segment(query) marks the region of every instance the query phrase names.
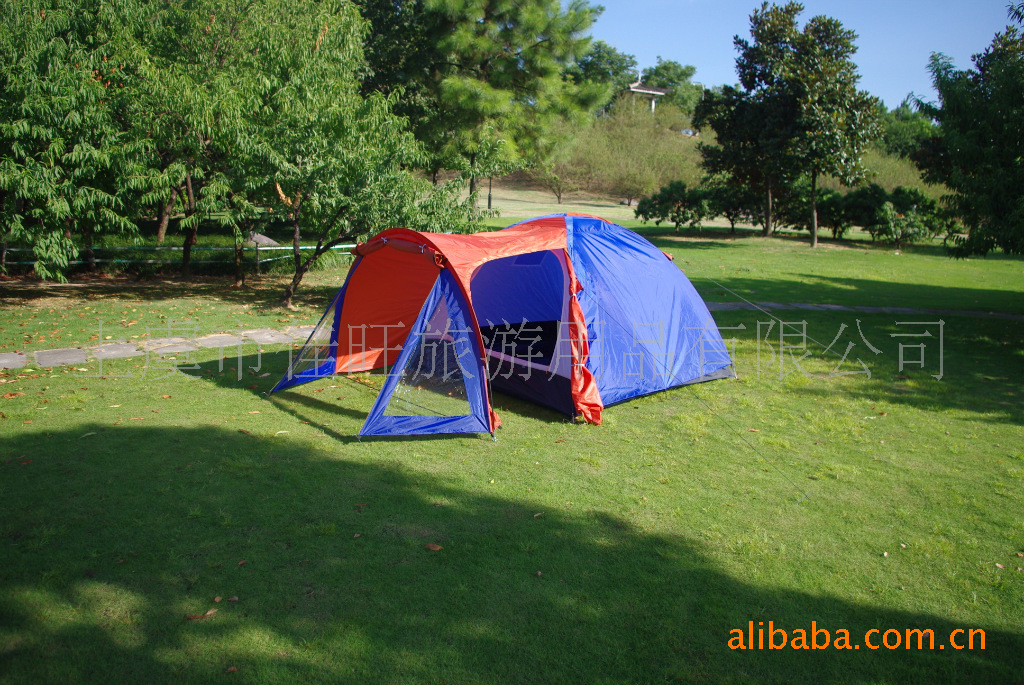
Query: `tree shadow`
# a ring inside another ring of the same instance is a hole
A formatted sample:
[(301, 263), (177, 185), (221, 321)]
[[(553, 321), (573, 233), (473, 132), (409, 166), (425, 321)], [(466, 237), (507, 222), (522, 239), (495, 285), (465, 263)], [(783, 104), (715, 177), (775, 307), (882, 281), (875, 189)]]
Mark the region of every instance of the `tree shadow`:
[[(297, 345), (290, 350), (273, 349), (282, 345), (267, 345), (272, 350), (244, 355), (221, 355), (219, 359), (177, 367), (180, 372), (205, 382), (211, 382), (220, 387), (264, 396), (277, 407), (301, 421), (317, 427), (335, 439), (346, 444), (359, 439), (356, 435), (339, 432), (331, 418), (342, 418), (362, 425), (384, 382), (385, 369), (377, 369), (367, 374), (339, 375), (324, 378), (302, 386), (294, 386), (271, 395), (270, 391), (290, 369)], [(552, 424), (570, 422), (570, 418), (553, 410), (494, 391), (491, 396), (493, 409), (500, 414), (506, 412)], [(411, 442), (445, 439), (445, 435), (423, 435), (419, 436), (391, 436), (386, 439)], [(332, 400), (320, 399), (320, 394), (344, 387), (355, 392)], [(230, 352), (238, 348), (226, 347), (220, 352)]]
[[(647, 532), (603, 511), (554, 510), (525, 498), (509, 499), (455, 486), (450, 480), (399, 463), (367, 461), (372, 445), (322, 451), (300, 444), (213, 428), (177, 429), (84, 425), (71, 432), (31, 436), (2, 444), (3, 454), (44, 454), (30, 466), (2, 465), (4, 563), (0, 569), (0, 653), (6, 682), (215, 682), (231, 667), (242, 681), (325, 683), (402, 682), (491, 683), (813, 682), (820, 683), (920, 682), (1012, 682), (1024, 670), (1024, 633), (958, 623), (953, 617), (854, 603), (828, 595), (755, 584), (715, 566), (703, 544), (685, 537)], [(936, 649), (730, 650), (730, 630), (747, 630), (752, 620), (755, 640), (760, 623), (788, 630), (847, 629), (856, 645), (871, 628), (877, 645), (887, 629), (931, 628), (936, 636)], [(953, 629), (984, 628), (985, 650), (939, 649)], [(239, 600), (214, 604), (217, 595)]]

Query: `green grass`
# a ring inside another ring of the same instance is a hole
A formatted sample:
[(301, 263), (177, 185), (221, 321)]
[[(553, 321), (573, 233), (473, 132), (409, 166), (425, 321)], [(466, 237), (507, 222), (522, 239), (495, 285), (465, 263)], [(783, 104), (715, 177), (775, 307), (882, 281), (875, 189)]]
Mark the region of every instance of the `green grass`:
[[(289, 352), (280, 346), (176, 355), (176, 360), (147, 357), (64, 369), (0, 372), (0, 464), (0, 683), (222, 682), (373, 683), (789, 683), (1015, 682), (1024, 673), (1024, 505), (1024, 322), (946, 315), (942, 381), (934, 380), (936, 356), (922, 368), (897, 368), (899, 321), (932, 321), (930, 316), (780, 310), (785, 321), (806, 320), (810, 337), (841, 352), (854, 343), (844, 364), (809, 341), (809, 358), (780, 365), (757, 332), (762, 312), (718, 312), (726, 337), (735, 337), (738, 379), (673, 390), (606, 409), (603, 426), (574, 425), (558, 415), (498, 394), (494, 407), (505, 423), (495, 444), (488, 436), (355, 440), (381, 379), (376, 375), (325, 380), (264, 398), (286, 367)], [(734, 299), (723, 287), (757, 300), (979, 309), (1022, 313), (1021, 259), (949, 261), (929, 248), (904, 252), (831, 244), (812, 252), (802, 241), (648, 230), (712, 302)], [(8, 287), (3, 293), (0, 342), (10, 349), (39, 349), (83, 340), (99, 319), (118, 322), (116, 336), (129, 338), (144, 325), (192, 319), (200, 331), (314, 322), (345, 273), (314, 273), (294, 318), (272, 308), (283, 282), (267, 277), (240, 292), (217, 283)], [(731, 651), (730, 632), (751, 622), (787, 629), (848, 629), (856, 644), (868, 629), (932, 628), (936, 650)], [(937, 649), (957, 627), (985, 629), (986, 650)]]

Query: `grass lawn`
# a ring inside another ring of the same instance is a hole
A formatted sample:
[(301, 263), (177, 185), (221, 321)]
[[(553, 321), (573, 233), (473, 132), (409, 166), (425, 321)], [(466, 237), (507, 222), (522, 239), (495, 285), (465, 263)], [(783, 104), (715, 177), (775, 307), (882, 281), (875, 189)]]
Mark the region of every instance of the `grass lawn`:
[[(484, 436), (357, 441), (354, 437), (374, 399), (380, 376), (327, 379), (265, 398), (289, 361), (286, 347), (268, 346), (111, 361), (61, 369), (24, 368), (0, 376), (0, 683), (238, 682), (271, 683), (1013, 683), (1024, 674), (1024, 321), (944, 314), (941, 381), (935, 315), (786, 310), (775, 313), (787, 322), (806, 321), (809, 353), (777, 356), (778, 324), (759, 311), (718, 312), (715, 319), (735, 345), (737, 379), (681, 388), (609, 408), (600, 427), (572, 424), (557, 414), (499, 395), (494, 406), (505, 422), (497, 443)], [(933, 247), (895, 253), (855, 242), (812, 251), (802, 242), (711, 230), (700, 235), (642, 228), (685, 269), (706, 299), (869, 305), (1024, 313), (1024, 259), (949, 260)], [(0, 294), (0, 351), (42, 349), (161, 334), (185, 321), (198, 334), (237, 328), (313, 324), (345, 275), (342, 269), (311, 274), (292, 316), (272, 307), (284, 282), (268, 276), (239, 291), (213, 280), (196, 285), (92, 281), (63, 287), (4, 284)], [(793, 639), (797, 630), (828, 629), (829, 649), (731, 650), (730, 631), (770, 624)], [(926, 343), (924, 368), (898, 364), (899, 346)], [(935, 649), (906, 649), (908, 628), (934, 631)], [(948, 638), (957, 629), (979, 629), (973, 649), (955, 650)], [(851, 649), (833, 648), (840, 629), (849, 631)], [(931, 338), (892, 337), (929, 330)]]

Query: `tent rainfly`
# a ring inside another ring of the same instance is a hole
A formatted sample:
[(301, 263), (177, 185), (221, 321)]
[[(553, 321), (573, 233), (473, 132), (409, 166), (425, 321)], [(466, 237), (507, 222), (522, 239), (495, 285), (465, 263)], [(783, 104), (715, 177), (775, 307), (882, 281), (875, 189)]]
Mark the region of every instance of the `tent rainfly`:
[(637, 233), (590, 215), (559, 214), (524, 221), (499, 231), (462, 235), (424, 233), (402, 228), (388, 229), (354, 249), (357, 259), (311, 336), (273, 392), (324, 377), (391, 367), (360, 434), (366, 436), (493, 432), (501, 423), (490, 404), (493, 389), (599, 425), (604, 407), (677, 386), (733, 376), (730, 357), (716, 325), (700, 296), (671, 258)]

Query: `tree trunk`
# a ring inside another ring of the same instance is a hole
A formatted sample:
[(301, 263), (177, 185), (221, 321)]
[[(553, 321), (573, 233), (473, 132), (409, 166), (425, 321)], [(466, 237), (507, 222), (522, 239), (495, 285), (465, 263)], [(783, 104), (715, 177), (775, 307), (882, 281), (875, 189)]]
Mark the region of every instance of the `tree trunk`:
[[(190, 276), (191, 249), (197, 242), (198, 223), (192, 223), (185, 233), (183, 242), (182, 275), (186, 277)], [(192, 181), (190, 173), (186, 173), (186, 204), (185, 217), (190, 218), (195, 214), (196, 208), (195, 194), (193, 190)]]
[(234, 254), (234, 260), (235, 278), (233, 287), (240, 288), (245, 285), (244, 259), (244, 243), (242, 239), (242, 233), (237, 233), (235, 237)]
[(169, 200), (166, 205), (162, 208), (158, 225), (156, 238), (158, 243), (163, 243), (165, 238), (170, 216), (174, 208), (177, 196), (177, 190), (172, 188)]
[(767, 185), (765, 212), (763, 231), (763, 236), (768, 237), (772, 236), (774, 228), (773, 225), (773, 209), (772, 186), (770, 180)]
[[(301, 256), (301, 247), (300, 243), (301, 235), (301, 228), (299, 214), (301, 198), (296, 204), (292, 215), (293, 219), (293, 234), (292, 241), (295, 270), (292, 280), (286, 289), (281, 301), (281, 307), (291, 310), (296, 309), (292, 301), (295, 293), (304, 275), (308, 269), (311, 262), (303, 263)], [(314, 260), (318, 255), (314, 254)]]
[(816, 189), (817, 175), (816, 171), (812, 171), (811, 182), (811, 247), (816, 249), (818, 242), (818, 226), (816, 206)]
[(85, 223), (82, 230), (83, 244), (84, 247), (83, 251), (84, 261), (88, 272), (93, 273), (96, 271), (96, 265), (94, 249), (94, 229), (91, 223)]
[(308, 269), (308, 266), (300, 266), (296, 271), (291, 281), (287, 287), (281, 302), (281, 307), (291, 310), (297, 309), (294, 305), (292, 301), (295, 293), (302, 280), (304, 275)]
[(476, 163), (476, 152), (470, 155), (470, 176), (469, 193), (472, 195), (477, 192)]

